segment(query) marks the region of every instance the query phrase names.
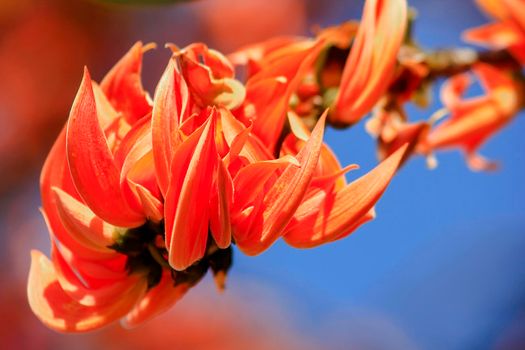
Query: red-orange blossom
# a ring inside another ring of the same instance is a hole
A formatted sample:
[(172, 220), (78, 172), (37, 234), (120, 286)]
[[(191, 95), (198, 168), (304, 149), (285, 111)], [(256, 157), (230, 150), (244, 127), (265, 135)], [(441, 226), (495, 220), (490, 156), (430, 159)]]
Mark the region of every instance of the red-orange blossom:
[[(342, 167), (323, 139), (327, 112), (321, 115), (312, 131), (290, 108), (290, 100), (326, 46), (325, 38), (295, 42), (286, 55), (275, 55), (273, 59), (259, 64), (258, 69), (244, 84), (234, 78), (234, 65), (222, 54), (201, 44), (193, 44), (183, 49), (172, 47), (173, 53), (152, 98), (143, 90), (140, 78), (142, 53), (151, 47), (137, 43), (106, 76), (100, 85), (92, 81), (86, 69), (66, 125), (47, 158), (41, 177), (42, 212), (48, 225), (52, 247), (50, 260), (39, 251), (33, 251), (28, 287), (29, 302), (33, 311), (47, 326), (60, 331), (76, 332), (92, 330), (119, 319), (127, 326), (133, 326), (169, 308), (211, 268), (220, 287), (231, 262), (231, 244), (247, 255), (256, 255), (267, 249), (280, 237), (294, 247), (312, 247), (342, 238), (375, 216), (374, 207), (397, 169), (406, 149), (402, 147), (364, 176), (347, 185), (344, 174), (356, 166)], [(377, 11), (383, 22), (391, 11), (404, 13), (406, 4), (402, 1), (385, 1), (392, 6), (376, 6), (374, 0), (366, 2), (368, 16)], [(343, 93), (336, 108), (338, 117), (352, 106)], [(378, 71), (388, 71), (393, 63), (380, 61)], [(370, 34), (358, 36), (360, 43), (375, 39)], [(367, 17), (364, 30), (374, 28), (374, 21)], [(365, 91), (376, 90), (376, 75)], [(364, 112), (360, 104), (356, 116)], [(345, 72), (345, 85), (351, 79)]]

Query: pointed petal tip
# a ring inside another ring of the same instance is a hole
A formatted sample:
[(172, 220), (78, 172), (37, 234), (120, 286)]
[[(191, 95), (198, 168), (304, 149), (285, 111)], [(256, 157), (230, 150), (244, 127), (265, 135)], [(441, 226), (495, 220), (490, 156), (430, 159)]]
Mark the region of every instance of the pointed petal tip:
[(321, 116), (318, 121), (318, 124), (321, 123), (324, 129), (325, 123), (326, 125), (326, 120), (329, 112), (329, 108), (326, 108)]
[(90, 78), (90, 75), (87, 65), (84, 65), (83, 69), (83, 73), (84, 77)]
[(399, 167), (399, 165), (407, 152), (408, 149), (410, 145), (408, 142), (404, 144), (389, 157), (384, 161), (390, 160), (393, 163), (397, 163)]
[(89, 70), (87, 66), (83, 66), (83, 74), (79, 90), (77, 93), (77, 98), (81, 91), (85, 91), (86, 89), (89, 91), (93, 91), (91, 76)]

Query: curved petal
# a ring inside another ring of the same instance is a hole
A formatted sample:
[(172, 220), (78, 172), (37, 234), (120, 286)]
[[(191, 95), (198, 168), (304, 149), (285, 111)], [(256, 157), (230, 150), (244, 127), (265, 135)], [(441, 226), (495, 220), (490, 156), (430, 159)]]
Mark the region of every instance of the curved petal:
[[(294, 113), (288, 113), (288, 118), (290, 125), (291, 133), (286, 138), (282, 145), (281, 152), (283, 154), (296, 154), (310, 136), (311, 133), (301, 119)], [(323, 143), (321, 150), (320, 156), (316, 171), (313, 178), (319, 177), (332, 176), (337, 173), (342, 174), (337, 179), (337, 188), (343, 187), (347, 183), (344, 174), (347, 171), (342, 171), (342, 168), (337, 158), (329, 146)]]
[(452, 109), (461, 102), (464, 95), (467, 89), (471, 84), (470, 74), (465, 73), (463, 74), (457, 74), (443, 83), (440, 93), (440, 97), (443, 103), (447, 108)]
[(109, 127), (118, 119), (120, 115), (114, 108), (109, 101), (100, 87), (96, 82), (92, 81), (92, 85), (99, 122), (103, 130)]
[(94, 249), (71, 236), (62, 223), (53, 188), (58, 187), (77, 200), (81, 199), (74, 187), (69, 170), (66, 157), (66, 129), (64, 128), (52, 148), (46, 160), (41, 174), (40, 183), (40, 187), (42, 202), (42, 212), (49, 230), (58, 241), (63, 245), (75, 251), (78, 255), (86, 258), (99, 259), (103, 259), (107, 257), (107, 253), (101, 252), (97, 249)]
[(385, 190), (396, 171), (407, 149), (405, 145), (367, 174), (358, 179), (336, 192), (321, 191), (301, 204), (287, 228), (284, 238), (287, 243), (297, 248), (310, 248), (346, 236), (359, 226), (372, 218), (370, 212)]
[(488, 139), (510, 122), (515, 115), (519, 108), (519, 88), (506, 72), (486, 64), (478, 64), (474, 66), (474, 70), (486, 91), (485, 95), (467, 99), (459, 100), (451, 109), (450, 117), (431, 130), (425, 140), (426, 144), (431, 150), (458, 147), (464, 150), (468, 164), (473, 171), (496, 169), (496, 164), (487, 161), (482, 157), (476, 154), (477, 149)]
[(201, 43), (197, 43), (188, 46), (182, 50), (175, 52), (180, 61), (181, 71), (185, 79), (188, 84), (194, 100), (202, 107), (212, 105), (222, 105), (229, 109), (237, 107), (241, 104), (245, 96), (245, 90), (243, 85), (233, 78), (234, 74), (233, 66), (222, 54), (217, 51), (209, 49), (207, 46)]
[[(517, 94), (517, 86), (510, 73), (491, 65), (483, 63), (479, 63), (474, 65), (473, 69), (483, 87), (488, 93), (497, 94), (499, 90), (497, 89), (503, 89), (509, 92), (506, 94)], [(505, 104), (509, 104), (510, 110), (516, 110), (517, 101), (511, 101), (505, 101)], [(496, 98), (501, 97), (496, 94)]]
[(132, 210), (126, 201), (120, 189), (120, 174), (98, 121), (91, 81), (88, 71), (85, 69), (83, 80), (72, 107), (67, 128), (67, 142), (66, 147), (68, 160), (72, 178), (78, 192), (91, 210), (104, 220), (117, 226), (128, 227), (138, 226), (144, 222), (144, 216)]
[(141, 80), (142, 56), (144, 52), (156, 46), (153, 44), (143, 46), (141, 42), (137, 42), (105, 76), (100, 85), (109, 100), (116, 110), (122, 112), (126, 120), (131, 124), (148, 114), (151, 110), (151, 104), (149, 95), (143, 88)]
[(130, 181), (130, 185), (132, 189), (137, 195), (140, 203), (143, 209), (145, 216), (150, 220), (157, 223), (161, 221), (164, 217), (164, 207), (163, 203), (146, 188), (140, 184)]
[[(260, 139), (251, 133), (251, 129), (246, 127), (238, 120), (233, 116), (231, 112), (225, 109), (220, 109), (221, 121), (221, 127), (225, 139), (230, 148), (245, 158), (251, 163), (263, 160), (269, 160), (274, 158), (269, 151), (263, 144)], [(235, 141), (241, 141), (242, 147), (240, 150), (236, 149)], [(244, 135), (239, 139), (237, 137), (241, 135)], [(248, 132), (247, 136), (242, 134)]]
[(231, 62), (235, 65), (240, 66), (246, 65), (248, 70), (247, 72), (248, 78), (254, 75), (261, 69), (261, 65), (264, 58), (276, 51), (283, 48), (288, 47), (293, 44), (306, 39), (302, 37), (286, 36), (282, 36), (278, 37), (275, 37), (259, 43), (242, 47), (227, 56), (230, 62)]
[[(392, 135), (389, 135), (385, 132), (380, 135), (377, 140), (378, 146), (377, 154), (379, 159), (383, 160), (395, 152), (403, 145), (408, 144), (407, 152), (401, 163), (403, 165), (416, 150), (426, 154), (426, 137), (430, 129), (432, 121), (413, 122), (413, 123), (401, 121), (397, 124), (393, 122), (389, 122), (393, 125), (385, 125), (385, 129), (391, 126)], [(386, 133), (389, 137), (385, 137)]]
[(188, 284), (180, 284), (174, 287), (170, 272), (165, 272), (160, 283), (153, 288), (149, 290), (145, 296), (140, 301), (122, 320), (122, 325), (127, 328), (132, 328), (153, 318), (171, 307), (175, 303), (182, 298), (189, 288)]
[(171, 163), (174, 151), (181, 141), (179, 133), (179, 126), (182, 121), (188, 117), (189, 111), (189, 95), (188, 88), (177, 68), (174, 60), (170, 60), (168, 65), (160, 80), (155, 93), (153, 110), (152, 115), (152, 138), (153, 152), (155, 163), (156, 175), (162, 194), (166, 195), (169, 182)]
[(298, 87), (307, 72), (311, 70), (315, 61), (318, 57), (325, 44), (324, 41), (307, 41), (293, 44), (285, 50), (286, 54), (279, 55), (268, 63), (264, 68), (247, 82), (247, 92), (245, 105), (253, 110), (252, 115), (247, 118), (253, 121), (253, 133), (259, 137), (270, 151), (274, 149), (283, 128), (289, 106), (290, 97)]
[(218, 157), (214, 140), (216, 111), (214, 110), (206, 123), (191, 135), (177, 149), (172, 160), (171, 177), (166, 197), (165, 207), (166, 246), (169, 252), (169, 263), (176, 270), (183, 270), (199, 259), (204, 255), (208, 233), (209, 219), (209, 204), (216, 165)]
[(146, 116), (135, 123), (127, 132), (119, 144), (118, 147), (114, 153), (114, 158), (117, 168), (122, 169), (125, 160), (128, 155), (135, 146), (145, 138), (149, 138), (150, 140), (149, 144), (151, 145), (151, 116)]
[(502, 6), (502, 1), (503, 3), (506, 1), (496, 0), (475, 0), (478, 5), (488, 14), (500, 20), (505, 19), (509, 17), (509, 10), (506, 6)]
[(521, 0), (503, 0), (502, 2), (506, 5), (509, 15), (512, 19), (519, 27), (523, 31), (525, 36), (525, 3)]
[(220, 249), (225, 249), (231, 244), (231, 224), (230, 215), (233, 199), (233, 181), (223, 161), (218, 158), (218, 166), (216, 180), (214, 181), (213, 192), (210, 202), (210, 229), (213, 237), (217, 245)]
[(53, 265), (41, 252), (33, 250), (31, 254), (31, 266), (28, 279), (28, 289), (27, 289), (29, 304), (32, 310), (45, 325), (55, 330), (63, 332), (84, 332), (102, 327), (124, 316), (145, 292), (146, 288), (146, 282), (138, 283), (127, 294), (115, 302), (103, 307), (88, 307), (80, 304), (67, 295), (61, 287), (57, 279)]
[(491, 23), (482, 26), (467, 30), (462, 36), (466, 41), (483, 46), (486, 46), (497, 49), (501, 49), (510, 47), (514, 45), (518, 45), (524, 41), (524, 34), (520, 33), (516, 26), (510, 21)]
[(122, 166), (120, 177), (120, 182), (122, 190), (128, 202), (131, 203), (148, 218), (158, 222), (164, 217), (162, 216), (163, 206), (161, 200), (162, 197), (158, 187), (155, 171), (154, 160), (152, 149), (151, 133), (147, 130), (142, 137), (137, 140), (127, 155)]
[(318, 163), (322, 145), (322, 140), (326, 115), (326, 111), (318, 122), (305, 146), (296, 157), (301, 166), (288, 165), (283, 172), (265, 194), (260, 208), (251, 212), (258, 217), (254, 224), (250, 224), (250, 231), (238, 231), (234, 226), (234, 235), (239, 249), (248, 255), (256, 255), (268, 248), (279, 237), (301, 203), (307, 190)]
[(88, 207), (57, 187), (52, 188), (55, 195), (55, 202), (62, 222), (65, 228), (71, 236), (80, 242), (89, 246), (93, 249), (103, 252), (114, 253), (108, 246), (114, 244), (114, 237), (117, 228), (106, 223), (92, 212)]
[(248, 83), (247, 88), (246, 105), (248, 106), (244, 111), (244, 115), (237, 117), (246, 123), (251, 122), (253, 126), (253, 131), (270, 150), (275, 146), (283, 127), (289, 103), (290, 94), (287, 93), (289, 82), (283, 77), (272, 77), (270, 78)]
[(399, 49), (402, 43), (405, 33), (407, 21), (407, 5), (406, 0), (367, 0), (365, 4), (361, 23), (349, 56), (346, 62), (343, 72), (339, 91), (335, 104), (335, 109), (331, 111), (331, 119), (337, 122), (350, 123), (355, 123), (368, 112), (369, 112), (388, 87), (392, 79)]
[(54, 243), (52, 243), (51, 258), (55, 271), (57, 279), (65, 293), (75, 301), (85, 306), (96, 306), (107, 305), (117, 301), (137, 284), (142, 276), (134, 275), (127, 276), (123, 278), (112, 280), (107, 283), (93, 287), (86, 285), (86, 281), (84, 281), (77, 271), (69, 265), (64, 257)]
[(272, 176), (274, 176), (279, 169), (283, 169), (291, 165), (298, 168), (301, 166), (293, 156), (285, 156), (274, 160), (262, 161), (246, 165), (246, 166), (239, 170), (233, 181), (235, 192), (233, 211), (236, 215), (241, 212), (254, 201), (257, 196), (264, 191), (265, 186)]
[(56, 244), (61, 256), (68, 265), (72, 267), (76, 275), (86, 287), (94, 289), (101, 288), (113, 283), (118, 280), (122, 280), (128, 277), (129, 273), (127, 266), (128, 261), (127, 256), (115, 252), (112, 256), (97, 260), (81, 257), (63, 245)]

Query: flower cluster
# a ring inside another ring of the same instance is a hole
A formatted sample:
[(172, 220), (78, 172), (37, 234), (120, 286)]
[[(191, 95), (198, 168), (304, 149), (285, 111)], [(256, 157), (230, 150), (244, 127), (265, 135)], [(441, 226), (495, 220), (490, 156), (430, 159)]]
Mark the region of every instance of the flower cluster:
[[(152, 99), (142, 87), (140, 75), (142, 56), (152, 46), (138, 43), (124, 56), (99, 84), (95, 83), (86, 69), (66, 125), (47, 158), (41, 175), (42, 211), (48, 225), (52, 247), (50, 260), (39, 251), (33, 251), (28, 291), (31, 308), (46, 325), (59, 331), (89, 331), (121, 318), (126, 326), (133, 326), (167, 309), (211, 269), (221, 289), (231, 263), (232, 243), (248, 256), (261, 253), (281, 237), (293, 247), (313, 247), (345, 237), (375, 215), (374, 206), (394, 174), (403, 155), (403, 148), (351, 184), (346, 183), (344, 174), (357, 166), (342, 167), (322, 138), (328, 113), (320, 113), (312, 129), (294, 110), (293, 100), (311, 75), (319, 58), (336, 36), (326, 34), (318, 38), (286, 40), (284, 45), (262, 45), (235, 53), (229, 58), (199, 42), (182, 49), (169, 45), (173, 52)], [(370, 0), (365, 11), (367, 17), (379, 14), (385, 23), (390, 9)], [(350, 106), (357, 91), (344, 87), (337, 103), (339, 112)], [(356, 76), (360, 85), (375, 84), (385, 67), (370, 71), (368, 77)], [(234, 78), (234, 64), (243, 65), (242, 58), (248, 67), (245, 84)], [(357, 50), (358, 62), (378, 54), (376, 50)], [(377, 92), (375, 85), (370, 87), (365, 108), (369, 108)], [(363, 28), (358, 36), (362, 42), (374, 41)], [(342, 80), (346, 86), (354, 86), (351, 73), (345, 73)], [(386, 66), (395, 64), (395, 49)], [(370, 18), (363, 25), (374, 28), (374, 20)]]
[[(142, 54), (155, 46), (137, 43), (97, 85), (86, 69), (66, 124), (46, 160), (41, 177), (42, 213), (48, 226), (51, 244), (51, 258), (33, 250), (28, 286), (29, 303), (34, 313), (51, 329), (70, 332), (90, 331), (120, 319), (130, 328), (167, 310), (211, 269), (219, 289), (224, 288), (226, 275), (231, 265), (233, 244), (246, 255), (259, 255), (280, 238), (293, 247), (309, 248), (341, 239), (375, 217), (375, 205), (401, 164), (416, 153), (431, 158), (434, 151), (457, 146), (465, 151), (471, 169), (491, 169), (494, 165), (475, 153), (482, 143), (509, 122), (523, 106), (523, 84), (519, 78), (523, 40), (523, 20), (511, 8), (524, 6), (517, 0), (505, 0), (510, 10), (496, 16), (515, 28), (515, 40), (506, 45), (513, 56), (504, 54), (505, 64), (469, 56), (469, 62), (451, 60), (422, 51), (407, 31), (411, 20), (405, 0), (366, 0), (361, 23), (351, 22), (319, 30), (314, 38), (280, 37), (245, 47), (226, 56), (198, 42), (181, 49), (168, 43), (172, 54), (152, 97), (141, 87)], [(344, 176), (357, 165), (342, 166), (323, 139), (325, 124), (344, 128), (358, 123), (372, 110), (366, 129), (378, 140), (379, 165), (350, 184)], [(424, 103), (424, 91), (440, 75), (449, 78), (441, 90), (444, 107), (426, 121), (409, 121), (403, 108), (406, 102)], [(486, 88), (484, 96), (463, 98), (469, 84), (471, 70)]]

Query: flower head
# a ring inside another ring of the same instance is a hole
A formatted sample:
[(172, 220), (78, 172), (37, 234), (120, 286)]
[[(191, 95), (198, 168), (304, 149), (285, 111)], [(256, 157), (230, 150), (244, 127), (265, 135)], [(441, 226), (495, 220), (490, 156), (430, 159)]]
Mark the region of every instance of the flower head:
[(325, 44), (321, 39), (286, 46), (285, 54), (276, 52), (244, 85), (235, 79), (233, 66), (226, 57), (202, 44), (193, 44), (181, 50), (176, 48), (157, 86), (153, 99), (141, 88), (140, 73), (142, 52), (150, 46), (135, 45), (97, 86), (86, 69), (66, 125), (46, 160), (41, 176), (42, 212), (48, 224), (52, 247), (51, 260), (38, 251), (33, 251), (28, 293), (31, 308), (46, 325), (61, 331), (88, 331), (120, 319), (128, 326), (134, 326), (169, 308), (211, 269), (219, 288), (223, 288), (226, 274), (232, 262), (232, 242), (245, 254), (256, 255), (267, 249), (280, 237), (295, 247), (312, 247), (344, 237), (375, 215), (374, 206), (397, 169), (407, 147), (402, 147), (369, 173), (348, 185), (343, 175), (355, 166), (343, 168), (323, 141), (327, 111), (320, 117), (311, 131), (292, 111), (291, 98)]

